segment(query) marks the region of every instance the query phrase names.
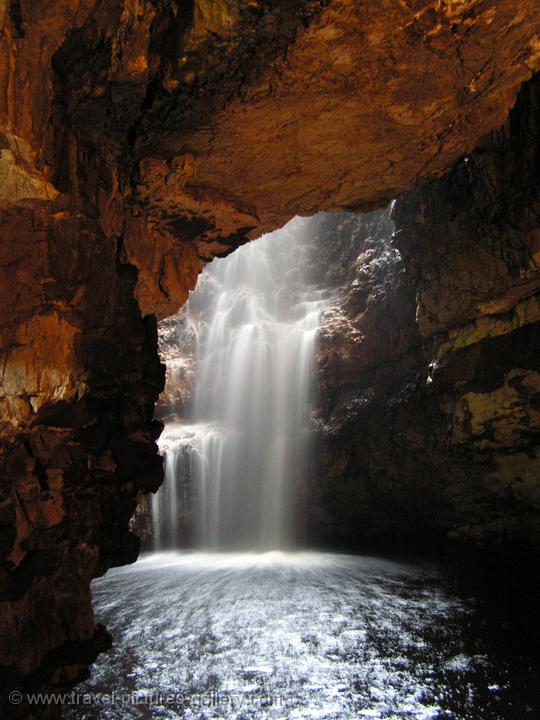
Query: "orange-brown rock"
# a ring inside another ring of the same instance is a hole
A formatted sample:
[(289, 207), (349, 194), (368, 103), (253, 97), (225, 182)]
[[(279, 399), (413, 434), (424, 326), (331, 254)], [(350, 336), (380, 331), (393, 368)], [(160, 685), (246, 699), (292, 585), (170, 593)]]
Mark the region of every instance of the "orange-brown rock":
[[(173, 0), (136, 2), (84, 0), (73, 7), (69, 0), (53, 0), (44, 9), (17, 2), (0, 17), (3, 102), (0, 108), (0, 131), (5, 131), (0, 169), (4, 182), (0, 201), (53, 197), (59, 190), (70, 194), (72, 204), (86, 199), (97, 206), (106, 232), (127, 233), (127, 256), (140, 271), (138, 294), (144, 312), (172, 313), (191, 288), (200, 263), (270, 229), (280, 226), (295, 213), (309, 214), (326, 209), (365, 209), (378, 206), (416, 183), (439, 175), (461, 155), (471, 150), (481, 135), (502, 124), (520, 85), (540, 64), (540, 20), (536, 0), (421, 0), (413, 3), (388, 0), (370, 8), (351, 0), (303, 0), (299, 3), (228, 0), (218, 5), (202, 0), (181, 11)], [(126, 214), (126, 198), (138, 207)], [(187, 276), (178, 271), (180, 255)]]
[[(145, 193), (154, 207), (160, 200), (165, 217), (171, 204), (165, 187), (182, 208), (196, 202), (214, 227), (226, 236), (222, 213), (244, 212), (233, 224), (253, 225), (252, 235), (281, 224), (290, 216), (330, 209), (364, 209), (376, 207), (421, 181), (439, 175), (463, 154), (473, 149), (479, 136), (502, 124), (519, 86), (539, 64), (539, 17), (536, 3), (495, 2), (398, 2), (391, 0), (369, 5), (347, 0), (325, 3), (297, 31), (287, 48), (265, 59), (265, 52), (284, 21), (271, 11), (262, 17), (261, 46), (250, 58), (249, 40), (241, 34), (249, 30), (239, 24), (238, 73), (231, 87), (220, 88), (222, 97), (213, 98), (210, 93), (227, 79), (222, 68), (197, 68), (192, 83), (202, 118), (197, 116), (191, 103), (181, 102), (183, 89), (157, 106), (156, 114), (164, 119), (164, 131), (152, 143), (145, 133), (146, 123), (136, 147), (157, 149), (163, 158), (176, 157), (162, 184), (158, 178)], [(212, 103), (212, 113), (205, 112), (207, 103)]]
[(94, 219), (56, 211), (45, 201), (34, 200), (6, 209), (2, 215), (2, 265), (9, 288), (0, 311), (3, 346), (0, 459), (0, 549), (2, 560), (0, 576), (1, 651), (2, 689), (41, 685), (44, 681), (63, 686), (83, 676), (90, 660), (108, 644), (106, 632), (96, 627), (91, 606), (90, 579), (113, 564), (134, 560), (139, 545), (127, 529), (137, 492), (158, 487), (161, 470), (154, 443), (162, 426), (151, 421), (154, 403), (163, 383), (163, 371), (157, 356), (155, 320), (143, 320), (133, 295), (136, 277), (131, 267), (117, 263), (117, 248), (105, 237)]

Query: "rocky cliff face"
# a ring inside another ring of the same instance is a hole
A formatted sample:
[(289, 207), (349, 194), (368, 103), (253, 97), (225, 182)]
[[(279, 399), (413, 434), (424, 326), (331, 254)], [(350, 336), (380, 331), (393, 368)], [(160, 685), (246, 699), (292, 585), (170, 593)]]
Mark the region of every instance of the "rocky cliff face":
[(4, 351), (0, 461), (2, 484), (0, 500), (2, 567), (2, 628), (1, 661), (6, 686), (15, 688), (23, 681), (39, 685), (45, 677), (60, 685), (77, 678), (89, 660), (107, 639), (103, 629), (95, 628), (88, 582), (112, 565), (135, 560), (139, 542), (127, 531), (138, 493), (158, 488), (162, 469), (154, 444), (162, 425), (152, 421), (154, 402), (163, 384), (163, 371), (156, 352), (157, 331), (154, 318), (142, 319), (133, 292), (137, 276), (133, 269), (118, 262), (116, 249), (89, 219), (50, 213), (50, 208), (37, 203), (4, 212), (2, 254), (10, 256), (11, 291), (2, 300)]
[[(2, 421), (0, 519), (1, 664), (5, 686), (72, 682), (104, 641), (92, 615), (89, 588), (91, 576), (136, 556), (137, 544), (126, 528), (138, 494), (157, 488), (162, 473), (154, 442), (160, 426), (152, 421), (153, 407), (163, 383), (154, 320), (178, 310), (205, 262), (301, 212), (373, 207), (419, 181), (441, 175), (460, 155), (473, 149), (481, 135), (502, 124), (520, 86), (539, 66), (540, 15), (536, 0), (386, 1), (370, 7), (348, 0), (180, 2), (176, 0), (13, 0), (0, 4), (0, 251), (2, 266), (0, 343)], [(483, 410), (472, 415), (480, 439), (498, 387), (481, 387)], [(529, 393), (531, 375), (508, 376), (503, 393)], [(427, 323), (445, 323), (427, 285), (423, 289)], [(468, 428), (465, 414), (455, 428)], [(465, 397), (470, 410), (478, 398)]]
[(462, 158), (445, 178), (401, 196), (391, 213), (373, 214), (361, 219), (344, 216), (328, 221), (335, 239), (336, 263), (349, 273), (338, 304), (324, 317), (319, 355), (321, 406), (320, 496), (315, 501), (316, 532), (328, 541), (347, 546), (377, 542), (401, 544), (406, 538), (432, 546), (435, 539), (480, 544), (516, 545), (523, 551), (537, 549), (540, 538), (539, 392), (539, 229), (538, 131), (540, 120), (540, 84), (538, 78), (524, 88), (506, 126), (485, 138), (473, 154)]

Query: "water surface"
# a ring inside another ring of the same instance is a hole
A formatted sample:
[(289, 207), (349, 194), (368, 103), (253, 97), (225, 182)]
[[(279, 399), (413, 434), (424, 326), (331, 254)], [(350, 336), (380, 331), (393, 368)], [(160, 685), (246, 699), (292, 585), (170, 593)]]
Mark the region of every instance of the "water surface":
[(78, 692), (122, 693), (123, 702), (66, 708), (65, 717), (75, 720), (122, 720), (159, 718), (304, 719), (356, 718), (413, 719), (452, 718), (482, 720), (539, 718), (536, 673), (526, 660), (501, 658), (490, 639), (497, 629), (485, 626), (473, 602), (455, 597), (433, 568), (372, 558), (325, 554), (153, 554), (130, 567), (117, 569), (93, 583), (97, 616), (114, 635), (114, 649), (97, 660), (92, 677)]

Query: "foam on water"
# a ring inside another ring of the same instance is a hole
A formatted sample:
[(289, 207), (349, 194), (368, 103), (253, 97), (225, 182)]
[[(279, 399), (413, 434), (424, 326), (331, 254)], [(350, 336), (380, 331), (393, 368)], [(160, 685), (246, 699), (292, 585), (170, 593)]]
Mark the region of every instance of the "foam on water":
[(524, 691), (527, 670), (508, 667), (489, 649), (472, 605), (454, 596), (432, 568), (365, 557), (312, 553), (197, 553), (182, 555), (162, 553), (146, 557), (133, 566), (117, 569), (93, 583), (97, 616), (113, 633), (115, 644), (110, 654), (99, 657), (92, 677), (79, 692), (136, 694), (138, 701), (115, 706), (68, 709), (66, 717), (75, 720), (195, 719), (274, 720), (364, 717), (386, 719), (522, 720), (532, 716), (526, 707), (538, 709)]

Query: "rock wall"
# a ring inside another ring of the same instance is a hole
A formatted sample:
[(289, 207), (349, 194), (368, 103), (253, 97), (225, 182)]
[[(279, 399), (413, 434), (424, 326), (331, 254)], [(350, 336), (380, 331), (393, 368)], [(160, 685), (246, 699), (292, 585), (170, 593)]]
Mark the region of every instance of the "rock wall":
[(2, 638), (0, 654), (3, 688), (19, 687), (21, 683), (40, 685), (44, 678), (62, 686), (78, 678), (108, 639), (104, 629), (94, 626), (89, 581), (112, 565), (134, 561), (138, 552), (138, 539), (127, 531), (138, 493), (157, 489), (161, 480), (161, 464), (154, 446), (162, 425), (152, 421), (154, 403), (163, 385), (163, 370), (156, 351), (157, 333), (154, 318), (142, 318), (133, 294), (136, 278), (134, 269), (117, 261), (117, 251), (94, 223), (59, 212), (51, 215), (48, 204), (35, 201), (3, 212), (1, 259), (11, 277), (10, 293), (2, 296), (2, 438), (0, 445), (1, 590)]
[(228, 0), (221, 2), (162, 0), (14, 0), (0, 3), (0, 124), (1, 388), (0, 593), (2, 689), (74, 681), (105, 640), (92, 615), (89, 581), (109, 566), (136, 558), (137, 543), (126, 528), (138, 495), (159, 486), (162, 472), (154, 441), (160, 426), (152, 420), (153, 406), (163, 384), (154, 319), (174, 313), (185, 300), (205, 262), (282, 223), (295, 213), (344, 208), (369, 208), (424, 179), (439, 176), (484, 133), (502, 124), (520, 86), (540, 65), (540, 14), (536, 0), (390, 1), (368, 7), (350, 0)]
[(331, 235), (337, 267), (343, 266), (346, 280), (339, 302), (324, 317), (319, 354), (321, 446), (316, 488), (312, 498), (313, 537), (345, 547), (379, 544), (401, 546), (407, 540), (428, 549), (451, 540), (473, 545), (508, 545), (522, 552), (538, 550), (540, 538), (540, 360), (539, 288), (540, 284), (540, 188), (539, 175), (540, 81), (538, 77), (524, 87), (505, 127), (487, 136), (473, 153), (461, 159), (446, 177), (402, 195), (389, 211), (358, 218), (342, 216), (324, 221), (320, 233)]

